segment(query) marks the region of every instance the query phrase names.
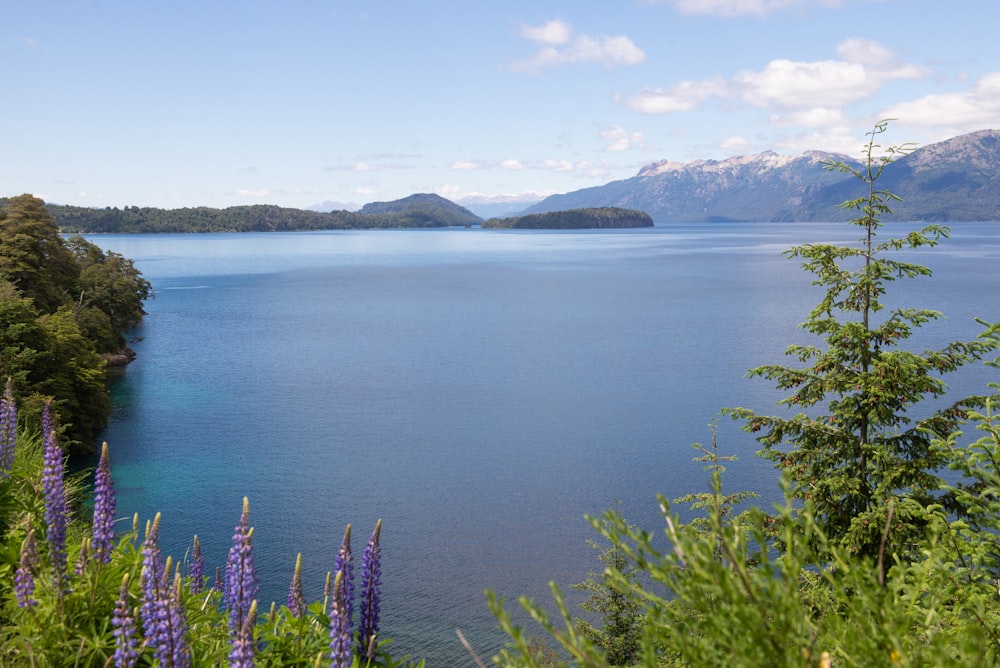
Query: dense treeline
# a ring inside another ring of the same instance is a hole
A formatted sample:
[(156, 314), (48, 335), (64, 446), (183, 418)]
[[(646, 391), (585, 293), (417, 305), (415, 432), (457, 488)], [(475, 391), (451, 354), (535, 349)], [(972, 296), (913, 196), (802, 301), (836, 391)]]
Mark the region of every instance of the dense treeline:
[(114, 252), (108, 252), (78, 236), (64, 238), (42, 201), (29, 195), (10, 198), (0, 210), (0, 379), (10, 379), (26, 420), (38, 425), (43, 405), (50, 401), (59, 421), (64, 442), (70, 450), (84, 452), (92, 450), (100, 430), (105, 426), (111, 407), (105, 380), (106, 359), (130, 355), (124, 334), (142, 321), (144, 301), (151, 295), (151, 287), (131, 261)]
[[(65, 233), (156, 233), (255, 232), (410, 228), (435, 228), (478, 224), (482, 220), (461, 207), (437, 196), (415, 196), (399, 201), (403, 205), (389, 209), (375, 209), (358, 212), (343, 211), (321, 212), (268, 205), (235, 206), (222, 209), (203, 207), (168, 209), (132, 206), (123, 208), (109, 207), (102, 209), (50, 204), (46, 208), (60, 230)], [(0, 208), (7, 201), (0, 198)]]
[(649, 215), (641, 211), (612, 207), (574, 209), (504, 218), (491, 218), (482, 224), (482, 228), (535, 229), (606, 229), (652, 227), (654, 223)]

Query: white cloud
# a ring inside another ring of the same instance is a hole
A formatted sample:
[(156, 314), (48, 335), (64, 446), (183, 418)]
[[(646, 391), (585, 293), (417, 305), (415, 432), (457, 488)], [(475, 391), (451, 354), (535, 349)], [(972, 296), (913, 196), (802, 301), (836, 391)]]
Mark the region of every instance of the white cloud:
[(570, 41), (573, 30), (571, 26), (559, 20), (552, 20), (540, 26), (524, 26), (520, 34), (527, 39), (546, 44), (564, 44)]
[(890, 107), (880, 112), (879, 116), (883, 118), (896, 118), (907, 126), (928, 127), (946, 126), (959, 128), (963, 131), (972, 131), (989, 127), (997, 127), (1000, 116), (1000, 72), (993, 72), (982, 77), (965, 91), (953, 93), (928, 95), (913, 101), (901, 103)]
[(840, 110), (828, 108), (814, 108), (812, 109), (797, 110), (785, 113), (771, 115), (771, 124), (780, 127), (796, 127), (819, 128), (848, 127), (847, 119)]
[(679, 13), (689, 15), (706, 15), (725, 18), (731, 18), (743, 16), (753, 16), (762, 18), (772, 13), (784, 10), (814, 7), (839, 7), (843, 4), (842, 0), (651, 0), (653, 4), (666, 4), (675, 8)]
[(607, 152), (620, 152), (629, 150), (635, 148), (645, 148), (644, 137), (642, 133), (636, 132), (628, 132), (620, 126), (615, 125), (600, 132), (601, 139), (608, 143), (603, 150)]
[(610, 36), (574, 35), (572, 27), (560, 21), (551, 21), (541, 26), (523, 28), (521, 35), (544, 46), (528, 58), (511, 64), (514, 71), (536, 71), (545, 67), (579, 63), (598, 63), (608, 67), (620, 65), (635, 65), (645, 60), (645, 54), (631, 39), (624, 35)]
[(359, 172), (366, 172), (375, 170), (374, 166), (368, 163), (361, 161), (357, 161), (353, 166), (350, 171)]
[(647, 89), (634, 96), (628, 98), (625, 103), (628, 109), (647, 114), (663, 114), (682, 111), (690, 111), (696, 108), (698, 104), (711, 97), (726, 96), (728, 87), (722, 79), (711, 79), (698, 82), (690, 81), (684, 81), (668, 89)]
[(503, 160), (499, 163), (501, 168), (509, 170), (513, 170), (518, 171), (526, 169), (526, 167), (520, 160), (512, 159)]
[(817, 105), (831, 107), (863, 99), (873, 92), (876, 85), (862, 64), (839, 61), (798, 62), (781, 59), (772, 61), (760, 72), (747, 71), (739, 74), (734, 80), (742, 90), (742, 98), (754, 106), (767, 108), (774, 107), (811, 107)]
[(265, 189), (256, 190), (244, 189), (240, 189), (234, 192), (236, 196), (243, 197), (247, 197), (256, 198), (265, 197), (270, 195), (270, 191)]
[(482, 161), (470, 160), (456, 160), (450, 164), (450, 169), (457, 171), (472, 171), (480, 169), (484, 167)]
[(814, 110), (825, 109), (828, 116), (838, 114), (838, 107), (869, 98), (891, 80), (922, 78), (928, 73), (922, 68), (900, 62), (893, 54), (878, 43), (869, 40), (849, 39), (837, 46), (841, 60), (795, 61), (784, 59), (771, 60), (762, 70), (747, 70), (738, 73), (728, 81), (719, 78), (700, 81), (685, 81), (665, 89), (648, 89), (627, 99), (626, 104), (632, 110), (648, 114), (661, 114), (693, 110), (709, 98), (736, 99), (761, 108), (799, 110), (803, 120), (814, 123), (819, 114)]
[(732, 136), (725, 138), (721, 143), (719, 147), (728, 153), (733, 154), (744, 152), (752, 147), (753, 143), (747, 139), (741, 136)]

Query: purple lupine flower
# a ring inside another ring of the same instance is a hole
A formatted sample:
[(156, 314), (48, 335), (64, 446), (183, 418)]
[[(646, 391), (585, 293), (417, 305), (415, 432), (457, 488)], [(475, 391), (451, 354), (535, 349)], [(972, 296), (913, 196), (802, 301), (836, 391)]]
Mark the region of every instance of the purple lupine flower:
[[(160, 666), (174, 668), (187, 668), (190, 664), (190, 651), (185, 638), (186, 624), (181, 596), (180, 572), (177, 570), (171, 587), (172, 558), (168, 557), (165, 564), (161, 562), (157, 566), (158, 556), (151, 559), (151, 568), (144, 562), (142, 570), (143, 598), (141, 611), (145, 641), (152, 649)], [(144, 557), (146, 550), (146, 544), (144, 544)]]
[(170, 664), (161, 662), (161, 665), (169, 665), (175, 668), (189, 668), (191, 662), (190, 649), (187, 643), (186, 635), (187, 623), (182, 598), (182, 583), (179, 564), (174, 576), (173, 587), (170, 587), (168, 581), (170, 560), (168, 556), (168, 566), (165, 573), (164, 590), (169, 594), (164, 604), (168, 628)]
[(40, 562), (39, 554), (33, 528), (30, 528), (22, 546), (19, 565), (15, 575), (15, 590), (19, 608), (32, 608), (38, 602), (33, 599), (35, 585), (34, 574)]
[(353, 583), (353, 561), (351, 549), (351, 526), (349, 523), (346, 527), (344, 536), (341, 547), (339, 549), (334, 562), (334, 572), (343, 572), (343, 580), (342, 584), (344, 595), (345, 606), (344, 613), (348, 622), (352, 624), (353, 612), (354, 584)]
[(229, 668), (254, 668), (254, 663), (256, 646), (254, 636), (254, 631), (256, 626), (257, 606), (257, 600), (252, 600), (247, 616), (243, 621), (240, 632), (231, 637), (231, 648), (229, 656)]
[(221, 568), (217, 566), (216, 568), (215, 577), (213, 588), (216, 592), (224, 593), (224, 584), (221, 572)]
[(193, 539), (192, 556), (189, 568), (190, 591), (194, 594), (201, 594), (204, 584), (204, 561), (199, 540), (196, 534)]
[(140, 579), (141, 589), (141, 600), (140, 613), (145, 641), (153, 650), (159, 661), (161, 666), (170, 666), (173, 654), (171, 644), (173, 636), (169, 609), (171, 594), (166, 589), (168, 567), (164, 563), (158, 543), (158, 535), (161, 516), (158, 512), (151, 524), (147, 522), (146, 535), (141, 549), (142, 559), (142, 567)]
[(343, 584), (343, 571), (337, 571), (334, 581), (332, 601), (330, 607), (330, 652), (331, 668), (350, 668), (352, 660), (351, 653), (351, 627), (350, 622), (345, 613), (345, 600)]
[(44, 443), (42, 483), (45, 505), (45, 517), (50, 558), (57, 590), (62, 593), (66, 568), (66, 537), (67, 507), (64, 486), (64, 466), (63, 453), (58, 444), (51, 415), (51, 402), (47, 402), (43, 410), (43, 439)]
[(294, 617), (298, 618), (303, 616), (306, 610), (306, 604), (302, 588), (301, 573), (301, 567), (302, 555), (298, 552), (292, 580), (289, 589), (287, 600), (288, 607)]
[(380, 537), (381, 519), (377, 521), (372, 535), (367, 544), (363, 555), (361, 580), (360, 621), (358, 638), (359, 646), (359, 653), (371, 657), (374, 647), (374, 640), (379, 631), (380, 607), (381, 570), (380, 561)]
[(115, 668), (133, 668), (138, 658), (138, 641), (136, 632), (135, 621), (129, 602), (129, 576), (127, 572), (123, 577), (119, 595), (116, 601), (112, 616), (113, 635), (115, 639), (115, 651), (113, 657)]
[(12, 381), (8, 378), (5, 390), (0, 400), (0, 480), (7, 479), (12, 468), (15, 454), (16, 442), (17, 413), (16, 404), (13, 396)]
[(111, 476), (108, 449), (108, 444), (104, 441), (94, 481), (95, 489), (93, 519), (93, 535), (92, 546), (95, 559), (100, 562), (109, 563), (111, 559), (111, 553), (115, 536), (114, 525), (114, 518), (116, 507), (116, 501), (113, 483)]
[(230, 549), (226, 567), (224, 596), (229, 613), (229, 623), (231, 635), (239, 632), (249, 612), (250, 604), (256, 597), (259, 589), (252, 551), (252, 541), (253, 529), (249, 527), (249, 499), (244, 497), (242, 514), (233, 536), (233, 545)]

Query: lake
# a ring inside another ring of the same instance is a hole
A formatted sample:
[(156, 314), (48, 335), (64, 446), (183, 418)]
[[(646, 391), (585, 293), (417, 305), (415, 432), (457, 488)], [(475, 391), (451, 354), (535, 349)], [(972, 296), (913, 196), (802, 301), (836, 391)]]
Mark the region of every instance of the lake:
[[(307, 598), (319, 599), (346, 524), (352, 523), (357, 560), (378, 518), (383, 518), (383, 635), (393, 638), (394, 656), (427, 657), (429, 667), (473, 665), (454, 633), (460, 627), (486, 663), (504, 640), (487, 609), (484, 588), (501, 592), (512, 609), (521, 593), (547, 602), (549, 580), (568, 586), (601, 569), (584, 516), (617, 506), (632, 523), (662, 535), (656, 499), (705, 490), (708, 481), (689, 444), (709, 441), (719, 408), (740, 405), (771, 412), (778, 394), (764, 382), (744, 379), (748, 367), (783, 362), (786, 345), (810, 341), (797, 327), (819, 297), (809, 275), (780, 254), (792, 244), (819, 241), (852, 243), (860, 233), (846, 224), (713, 224), (610, 231), (394, 230), (305, 233), (89, 236), (97, 245), (132, 258), (156, 291), (132, 345), (139, 355), (114, 384), (115, 411), (107, 432), (121, 515), (162, 513), (161, 540), (166, 553), (182, 559), (195, 533), (203, 544), (207, 573), (224, 563), (244, 496), (249, 496), (263, 609), (272, 600), (284, 603), (297, 552), (302, 552)], [(981, 330), (972, 318), (1000, 319), (1000, 224), (963, 224), (938, 248), (910, 255), (934, 269), (934, 277), (906, 281), (890, 292), (901, 304), (939, 309), (948, 316), (921, 331), (919, 345), (974, 338)], [(775, 498), (775, 471), (753, 455), (756, 443), (727, 419), (718, 423), (720, 452), (740, 455), (723, 480), (729, 489), (758, 489), (767, 504)], [(958, 393), (982, 392), (989, 376), (979, 363), (948, 379)]]

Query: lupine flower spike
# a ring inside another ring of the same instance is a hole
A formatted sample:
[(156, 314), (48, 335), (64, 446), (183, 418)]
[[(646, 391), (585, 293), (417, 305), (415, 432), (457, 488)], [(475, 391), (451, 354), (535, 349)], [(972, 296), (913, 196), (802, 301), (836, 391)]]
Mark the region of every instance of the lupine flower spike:
[(5, 390), (0, 400), (0, 480), (7, 479), (13, 466), (15, 452), (17, 417), (17, 411), (12, 388), (12, 381), (8, 378)]
[(187, 627), (184, 607), (182, 600), (182, 582), (179, 563), (174, 575), (173, 587), (165, 587), (169, 595), (165, 605), (169, 622), (169, 647), (171, 660), (170, 664), (161, 663), (161, 665), (169, 665), (175, 668), (189, 668), (191, 659), (189, 647), (187, 643), (186, 634)]
[(231, 637), (239, 633), (249, 612), (251, 603), (256, 597), (259, 589), (252, 551), (252, 541), (253, 529), (249, 527), (249, 499), (244, 497), (241, 518), (235, 529), (233, 537), (233, 545), (230, 549), (226, 568), (224, 596), (229, 613), (229, 622)]
[(193, 538), (192, 556), (189, 566), (190, 591), (194, 594), (199, 594), (202, 592), (204, 583), (204, 560), (198, 537), (196, 534)]
[(116, 499), (110, 469), (108, 449), (108, 444), (104, 441), (94, 480), (95, 490), (93, 520), (93, 541), (92, 545), (94, 558), (100, 562), (109, 564), (115, 536), (114, 527), (114, 519), (116, 507)]
[(334, 579), (332, 599), (330, 609), (330, 652), (331, 668), (350, 668), (352, 660), (351, 651), (351, 632), (350, 623), (345, 614), (345, 595), (343, 587), (343, 571), (337, 571)]
[(254, 635), (256, 625), (257, 607), (257, 600), (252, 600), (248, 613), (244, 620), (239, 633), (232, 638), (231, 649), (229, 656), (229, 668), (254, 668), (255, 648), (256, 650)]
[(50, 558), (57, 590), (62, 593), (66, 572), (66, 537), (67, 507), (64, 488), (64, 466), (63, 453), (57, 441), (51, 414), (51, 405), (48, 401), (43, 410), (43, 439), (44, 443), (42, 483), (45, 503), (45, 517)]
[(358, 637), (359, 647), (358, 651), (370, 659), (374, 648), (373, 640), (379, 632), (381, 572), (380, 559), (380, 538), (381, 518), (376, 524), (374, 531), (366, 546), (362, 563), (361, 605), (359, 633)]
[(35, 585), (34, 574), (39, 564), (39, 554), (33, 528), (29, 528), (28, 533), (22, 545), (19, 566), (15, 574), (15, 590), (19, 608), (32, 608), (38, 602), (33, 599)]
[(335, 559), (334, 566), (334, 572), (343, 572), (343, 580), (342, 585), (344, 594), (345, 608), (344, 613), (348, 623), (352, 623), (353, 613), (354, 588), (353, 573), (353, 561), (351, 549), (351, 525), (347, 524), (342, 544)]
[(127, 572), (123, 577), (120, 592), (113, 611), (112, 618), (113, 635), (115, 639), (115, 652), (113, 658), (115, 668), (133, 668), (138, 658), (138, 641), (136, 632), (135, 621), (129, 602), (129, 576)]
[(287, 605), (293, 616), (298, 618), (303, 616), (306, 610), (306, 604), (302, 588), (301, 573), (302, 554), (298, 552), (292, 580), (289, 589), (287, 600)]

